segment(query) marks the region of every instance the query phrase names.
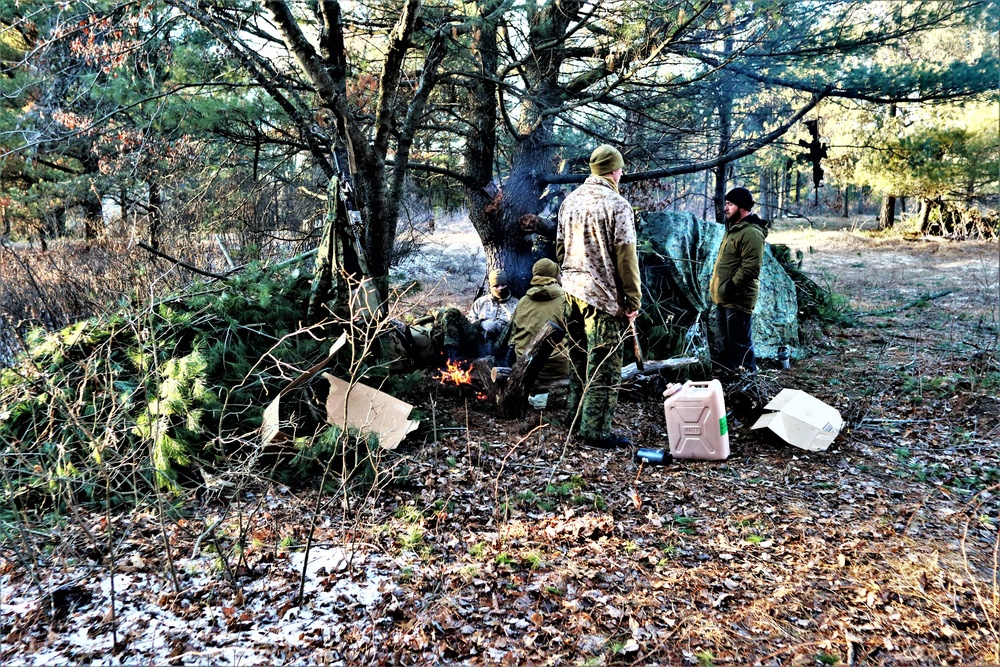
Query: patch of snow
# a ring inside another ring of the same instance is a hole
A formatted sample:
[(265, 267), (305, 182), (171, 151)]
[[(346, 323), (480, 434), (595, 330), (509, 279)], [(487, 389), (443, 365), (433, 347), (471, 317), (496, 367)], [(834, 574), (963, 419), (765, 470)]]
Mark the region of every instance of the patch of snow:
[[(204, 591), (220, 591), (213, 558), (182, 559), (176, 560), (187, 595), (174, 596), (167, 572), (115, 573), (115, 627), (110, 623), (111, 579), (107, 574), (86, 579), (80, 585), (94, 595), (85, 607), (73, 609), (59, 638), (30, 651), (25, 643), (13, 650), (9, 642), (0, 642), (0, 651), (7, 656), (4, 666), (27, 667), (74, 664), (97, 666), (117, 666), (154, 664), (255, 666), (294, 662), (302, 647), (317, 642), (332, 643), (356, 627), (369, 627), (371, 622), (363, 611), (380, 602), (392, 587), (391, 577), (378, 571), (378, 564), (388, 565), (378, 556), (336, 548), (317, 548), (309, 551), (305, 604), (284, 609), (282, 603), (294, 602), (305, 554), (298, 552), (266, 569), (266, 575), (242, 586), (243, 604), (224, 601), (233, 591), (223, 588), (223, 599), (205, 603)], [(4, 584), (0, 612), (5, 616), (37, 613), (41, 604), (32, 590)], [(191, 610), (193, 605), (204, 605), (193, 619), (182, 610)], [(157, 602), (165, 592), (176, 607)], [(123, 653), (115, 654), (115, 641), (127, 647)], [(337, 665), (337, 656), (327, 655), (328, 664)]]
[[(318, 579), (318, 573), (325, 571), (328, 576), (333, 573), (346, 571), (349, 564), (357, 568), (365, 564), (367, 557), (356, 552), (352, 555), (344, 549), (310, 549), (310, 559), (306, 568), (307, 576), (306, 592), (315, 593), (314, 602), (318, 608), (328, 605), (335, 606), (345, 602), (356, 604), (367, 608), (382, 598), (386, 577), (372, 568), (365, 570), (365, 580), (355, 581), (348, 576), (341, 577), (329, 589), (323, 589), (326, 585), (326, 580)], [(305, 553), (295, 553), (290, 559), (291, 566), (297, 572), (301, 572)]]

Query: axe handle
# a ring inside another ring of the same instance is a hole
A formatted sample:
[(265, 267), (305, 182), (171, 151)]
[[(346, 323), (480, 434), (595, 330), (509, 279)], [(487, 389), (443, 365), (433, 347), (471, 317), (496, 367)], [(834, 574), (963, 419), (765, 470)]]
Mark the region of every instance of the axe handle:
[(634, 352), (636, 359), (636, 368), (640, 371), (644, 371), (645, 367), (636, 324), (633, 320), (630, 325), (633, 340)]

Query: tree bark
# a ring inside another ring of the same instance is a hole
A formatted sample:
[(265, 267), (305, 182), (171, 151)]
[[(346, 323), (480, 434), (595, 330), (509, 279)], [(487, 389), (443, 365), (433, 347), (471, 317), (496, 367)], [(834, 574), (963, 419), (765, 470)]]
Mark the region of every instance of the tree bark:
[(486, 239), (490, 238), (495, 246), (499, 241), (501, 221), (500, 210), (501, 197), (499, 192), (495, 195), (489, 194), (488, 187), (493, 180), (493, 169), (496, 153), (498, 104), (495, 78), (499, 60), (496, 23), (487, 19), (497, 8), (496, 0), (487, 0), (477, 5), (479, 21), (470, 36), (470, 53), (473, 63), (474, 75), (465, 90), (465, 106), (470, 112), (469, 134), (465, 144), (465, 173), (464, 190), (468, 204), (470, 221), (482, 240), (485, 249), (487, 244)]
[[(895, 216), (896, 198), (894, 194), (885, 194), (883, 198), (880, 211), (878, 227), (879, 231), (886, 231), (892, 228), (895, 223)], [(887, 110), (887, 114), (889, 118), (895, 117), (897, 113), (897, 105), (891, 104)]]
[(765, 166), (760, 173), (760, 190), (759, 199), (761, 200), (760, 217), (765, 220), (774, 220), (774, 214), (772, 173), (770, 168)]
[(923, 234), (931, 234), (932, 232), (930, 221), (930, 217), (932, 202), (926, 198), (921, 198), (921, 207), (918, 214), (919, 228)]
[(542, 186), (536, 175), (551, 171), (553, 150), (550, 121), (543, 121), (540, 128), (533, 130), (525, 129), (525, 137), (515, 146), (511, 172), (504, 184), (498, 225), (490, 231), (497, 232), (482, 240), (489, 268), (506, 268), (510, 288), (515, 295), (523, 295), (529, 287), (532, 265), (534, 261), (530, 245), (525, 240), (518, 221), (525, 213), (537, 213), (539, 209), (538, 203), (542, 193)]
[(711, 186), (713, 173), (709, 170), (706, 170), (704, 176), (704, 181), (703, 185), (704, 193), (704, 203), (701, 218), (704, 220), (708, 220), (708, 216), (710, 205), (714, 210)]
[[(554, 171), (553, 129), (556, 116), (554, 112), (572, 92), (573, 85), (560, 86), (562, 64), (566, 57), (564, 38), (580, 11), (581, 0), (569, 0), (559, 3), (549, 0), (526, 9), (529, 29), (527, 37), (531, 57), (522, 59), (510, 72), (497, 74), (497, 26), (484, 20), (475, 39), (482, 75), (497, 80), (516, 73), (520, 78), (524, 93), (518, 107), (515, 126), (501, 103), (496, 102), (498, 92), (503, 93), (493, 82), (473, 83), (474, 100), (479, 106), (471, 111), (473, 119), (484, 118), (492, 132), (488, 147), (495, 151), (496, 118), (501, 114), (514, 141), (509, 175), (504, 179), (499, 199), (484, 197), (478, 192), (492, 180), (493, 152), (489, 152), (490, 162), (475, 155), (476, 145), (484, 143), (484, 136), (467, 143), (467, 164), (477, 163), (479, 172), (467, 188), (470, 201), (470, 218), (483, 243), (488, 269), (506, 269), (511, 290), (515, 295), (522, 296), (528, 287), (533, 259), (530, 245), (526, 243), (518, 221), (525, 213), (538, 213), (544, 184), (540, 176)], [(503, 6), (495, 0), (479, 5), (480, 17), (492, 16)], [(475, 121), (477, 131), (483, 126)], [(483, 95), (487, 88), (492, 95)]]
[[(339, 3), (327, 0), (318, 3), (316, 10), (321, 21), (319, 52), (315, 49), (302, 31), (287, 0), (265, 0), (264, 4), (271, 16), (285, 44), (318, 97), (320, 106), (329, 111), (334, 120), (340, 172), (353, 178), (354, 204), (361, 213), (364, 224), (365, 265), (370, 275), (375, 278), (382, 297), (387, 297), (387, 280), (396, 232), (400, 196), (409, 166), (409, 156), (416, 124), (422, 115), (427, 98), (437, 81), (437, 69), (443, 57), (444, 33), (437, 33), (424, 59), (423, 70), (417, 90), (407, 99), (401, 87), (403, 68), (414, 37), (421, 0), (406, 0), (390, 33), (378, 83), (378, 95), (372, 136), (366, 135), (352, 118), (346, 95), (346, 69), (343, 30)], [(314, 150), (314, 157), (326, 167), (328, 175), (332, 175), (329, 156)], [(387, 158), (396, 140), (391, 179), (387, 172)], [(303, 131), (312, 138), (312, 119), (303, 125)], [(271, 96), (283, 97), (283, 91), (275, 91)], [(301, 110), (293, 107), (292, 111), (301, 116)]]
[[(718, 155), (722, 156), (729, 152), (732, 127), (733, 98), (731, 81), (731, 77), (724, 77), (719, 87), (716, 105), (719, 122), (718, 131), (719, 135), (718, 148)], [(728, 168), (728, 163), (721, 163), (714, 169), (715, 177), (715, 188), (714, 201), (716, 223), (725, 224), (724, 202), (726, 191)], [(731, 56), (733, 47), (732, 38), (724, 39), (723, 56), (727, 61)]]
[(887, 194), (883, 196), (879, 217), (878, 231), (886, 231), (892, 228), (895, 223), (895, 216), (896, 196)]
[(788, 159), (783, 166), (781, 172), (781, 183), (778, 204), (778, 217), (784, 218), (788, 208), (788, 199), (790, 194), (791, 182), (791, 172), (793, 164), (792, 160)]
[(157, 178), (154, 173), (151, 177), (148, 183), (148, 202), (149, 206), (148, 215), (148, 235), (149, 245), (154, 249), (159, 249), (159, 240), (160, 230), (162, 223), (162, 205), (160, 185)]

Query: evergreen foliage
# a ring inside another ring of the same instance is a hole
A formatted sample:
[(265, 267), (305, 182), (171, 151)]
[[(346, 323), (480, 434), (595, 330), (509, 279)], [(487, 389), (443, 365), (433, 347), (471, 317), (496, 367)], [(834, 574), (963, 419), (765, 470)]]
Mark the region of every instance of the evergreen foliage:
[[(188, 294), (138, 309), (126, 306), (110, 317), (85, 320), (53, 333), (35, 332), (29, 337), (27, 354), (0, 376), (0, 445), (4, 474), (1, 496), (6, 506), (33, 507), (48, 506), (69, 498), (96, 500), (110, 493), (113, 500), (140, 495), (158, 487), (180, 493), (197, 473), (248, 455), (255, 447), (263, 408), (299, 368), (321, 358), (330, 345), (316, 331), (304, 332), (297, 324), (308, 298), (308, 280), (291, 274), (275, 275), (253, 266), (238, 277), (218, 286), (195, 285)], [(321, 441), (318, 450), (301, 456), (313, 458), (334, 452)]]

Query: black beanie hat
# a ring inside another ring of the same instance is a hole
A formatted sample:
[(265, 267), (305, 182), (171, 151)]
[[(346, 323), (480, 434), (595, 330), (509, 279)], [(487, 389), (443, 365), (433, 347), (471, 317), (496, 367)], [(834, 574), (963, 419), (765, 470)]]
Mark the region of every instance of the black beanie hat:
[(731, 202), (743, 210), (750, 211), (754, 205), (754, 201), (752, 195), (748, 189), (742, 187), (738, 187), (729, 191), (725, 196), (725, 201)]

